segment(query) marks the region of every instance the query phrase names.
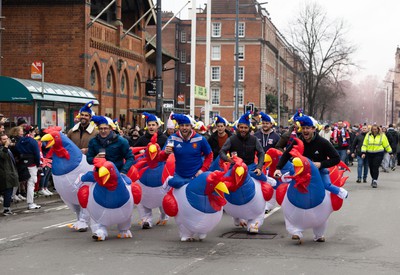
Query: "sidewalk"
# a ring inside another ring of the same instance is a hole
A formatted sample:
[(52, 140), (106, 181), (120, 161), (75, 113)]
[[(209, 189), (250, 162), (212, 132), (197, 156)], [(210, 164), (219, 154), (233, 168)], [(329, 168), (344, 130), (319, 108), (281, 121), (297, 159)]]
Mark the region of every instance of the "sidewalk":
[[(55, 193), (51, 196), (46, 197), (44, 196), (35, 197), (34, 200), (35, 203), (39, 205), (41, 205), (42, 208), (49, 204), (62, 201), (58, 193), (54, 192)], [(21, 201), (16, 203), (14, 202), (11, 203), (11, 210), (13, 211), (22, 210), (26, 210), (28, 206), (26, 202), (27, 201)], [(3, 209), (3, 205), (1, 202), (0, 206), (0, 210), (2, 213)]]

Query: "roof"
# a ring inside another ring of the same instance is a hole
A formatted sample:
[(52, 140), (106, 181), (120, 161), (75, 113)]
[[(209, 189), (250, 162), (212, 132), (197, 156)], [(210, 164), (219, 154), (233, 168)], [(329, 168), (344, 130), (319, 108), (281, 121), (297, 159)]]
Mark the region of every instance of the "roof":
[(0, 76), (0, 102), (27, 102), (36, 100), (41, 101), (50, 101), (74, 103), (79, 103), (84, 104), (91, 100), (93, 100), (95, 104), (99, 104), (95, 96), (87, 90), (80, 87), (44, 82), (44, 90), (42, 95), (42, 82), (25, 79), (22, 79)]
[[(217, 1), (212, 1), (211, 6), (211, 13), (214, 14), (235, 14), (236, 12), (236, 1), (230, 0), (219, 0)], [(239, 14), (255, 14), (257, 13), (256, 4), (256, 0), (239, 0)], [(204, 13), (206, 13), (206, 9), (204, 9)]]

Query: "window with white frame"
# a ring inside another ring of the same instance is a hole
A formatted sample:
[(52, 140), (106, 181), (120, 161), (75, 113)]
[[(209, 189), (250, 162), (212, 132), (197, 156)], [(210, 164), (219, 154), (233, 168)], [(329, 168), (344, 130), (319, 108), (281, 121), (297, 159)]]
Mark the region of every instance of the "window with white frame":
[(220, 81), (221, 73), (221, 67), (217, 66), (212, 66), (211, 69), (211, 81)]
[(221, 60), (221, 46), (219, 45), (213, 45), (211, 48), (211, 60)]
[(183, 48), (180, 52), (180, 59), (181, 63), (186, 63), (186, 50), (184, 49)]
[(220, 88), (212, 88), (211, 91), (211, 101), (213, 105), (219, 105), (220, 103)]
[[(243, 66), (239, 66), (238, 69), (238, 81), (242, 82), (244, 81), (245, 73), (244, 68)], [(234, 82), (236, 79), (236, 70), (235, 72), (236, 66), (234, 66)]]
[(239, 45), (237, 54), (238, 54), (239, 61), (240, 60), (244, 60), (245, 56), (245, 46), (243, 45)]
[(186, 72), (185, 71), (181, 71), (180, 74), (180, 83), (186, 83)]
[(238, 88), (238, 105), (243, 106), (244, 98), (244, 89), (242, 88)]
[(238, 29), (238, 37), (245, 37), (245, 23), (243, 22), (239, 22)]
[(185, 31), (181, 31), (180, 42), (182, 43), (186, 43), (186, 32)]
[(221, 23), (217, 22), (219, 23), (214, 22), (213, 24), (212, 22), (212, 37), (221, 37)]

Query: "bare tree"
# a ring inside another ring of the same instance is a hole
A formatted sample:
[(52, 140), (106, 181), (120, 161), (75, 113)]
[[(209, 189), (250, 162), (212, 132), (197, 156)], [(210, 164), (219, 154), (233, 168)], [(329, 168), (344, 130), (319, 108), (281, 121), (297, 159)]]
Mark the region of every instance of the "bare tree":
[(305, 78), (306, 94), (306, 104), (305, 108), (308, 115), (316, 116), (317, 106), (319, 104), (317, 95), (320, 90), (321, 81), (327, 78), (329, 82), (336, 82), (348, 73), (348, 67), (353, 65), (350, 57), (355, 51), (355, 47), (348, 42), (345, 37), (346, 32), (344, 22), (342, 21), (329, 21), (325, 11), (316, 3), (307, 3), (301, 11), (290, 28), (290, 33), (292, 44), (298, 52), (306, 67), (307, 71)]

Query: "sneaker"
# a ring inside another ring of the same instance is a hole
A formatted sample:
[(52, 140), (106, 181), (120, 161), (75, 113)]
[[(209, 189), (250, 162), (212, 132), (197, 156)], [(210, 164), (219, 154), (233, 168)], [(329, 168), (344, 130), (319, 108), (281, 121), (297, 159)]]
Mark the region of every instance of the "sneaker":
[(320, 237), (314, 240), (316, 242), (325, 242), (325, 238), (324, 237)]
[(21, 200), (26, 201), (26, 197), (22, 196), (24, 195), (19, 194), (17, 195)]
[(46, 188), (44, 189), (45, 191), (48, 195), (48, 196), (52, 196), (54, 194)]
[(377, 181), (375, 180), (373, 180), (371, 184), (372, 188), (377, 188)]
[(150, 229), (151, 227), (150, 223), (148, 222), (143, 222), (142, 227), (142, 229)]
[(32, 203), (28, 205), (28, 210), (39, 209), (41, 208), (41, 206), (34, 203)]
[(45, 189), (40, 189), (38, 192), (38, 194), (44, 196), (48, 196), (47, 191), (46, 193)]
[(17, 214), (13, 212), (9, 209), (5, 209), (3, 212), (3, 215), (6, 216), (12, 215), (16, 215)]
[(363, 183), (367, 183), (367, 179), (365, 177), (363, 180)]
[(361, 179), (359, 177), (356, 182), (359, 183), (361, 183)]
[(391, 170), (394, 171), (396, 170), (396, 167), (392, 167)]
[(18, 202), (23, 201), (16, 195), (15, 194), (12, 198), (13, 203), (14, 202)]

